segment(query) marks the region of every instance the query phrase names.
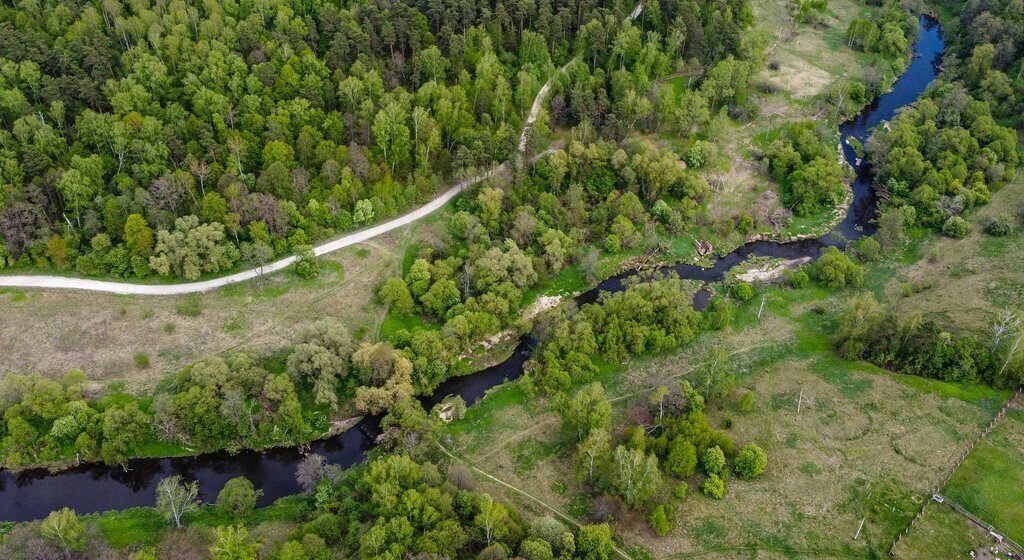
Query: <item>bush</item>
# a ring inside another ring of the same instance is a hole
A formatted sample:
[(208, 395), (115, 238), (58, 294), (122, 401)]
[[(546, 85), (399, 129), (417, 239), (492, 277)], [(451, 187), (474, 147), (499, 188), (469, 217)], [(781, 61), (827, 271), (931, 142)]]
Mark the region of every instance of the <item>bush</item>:
[(819, 282), (831, 289), (842, 289), (847, 286), (860, 287), (863, 283), (864, 272), (862, 268), (851, 260), (848, 256), (835, 247), (828, 247), (812, 267), (812, 271)]
[(707, 477), (701, 487), (702, 493), (714, 499), (720, 500), (724, 497), (725, 487), (724, 481), (717, 475), (712, 474)]
[(726, 463), (724, 453), (721, 448), (716, 445), (705, 450), (701, 458), (701, 463), (706, 473), (710, 475), (716, 475), (722, 472)]
[(866, 262), (870, 262), (877, 261), (881, 254), (881, 246), (878, 241), (871, 237), (863, 237), (854, 244), (855, 249), (862, 260)]
[(651, 527), (658, 535), (665, 536), (671, 531), (673, 512), (671, 506), (663, 505), (659, 505), (655, 507), (650, 516), (649, 521)]
[(753, 392), (745, 392), (739, 401), (739, 410), (745, 413), (749, 412), (753, 409), (754, 401), (754, 396)]
[(787, 276), (790, 286), (795, 289), (801, 289), (806, 288), (809, 284), (809, 275), (802, 269), (788, 271)]
[(950, 217), (943, 225), (942, 228), (943, 233), (949, 237), (959, 239), (964, 238), (970, 231), (970, 224), (963, 218), (959, 216)]
[(142, 352), (138, 352), (134, 354), (133, 359), (136, 369), (147, 369), (150, 365), (150, 358), (146, 353)]
[(228, 481), (218, 495), (215, 504), (221, 509), (237, 517), (244, 517), (253, 510), (259, 497), (263, 494), (262, 490), (256, 490), (250, 480), (243, 476), (239, 476)]
[(687, 494), (688, 490), (688, 484), (684, 481), (675, 486), (673, 493), (675, 497), (680, 500), (684, 499)]
[(311, 246), (307, 245), (296, 247), (297, 257), (292, 266), (292, 271), (303, 279), (310, 280), (318, 277), (321, 269), (320, 264)]
[(754, 295), (754, 291), (751, 285), (746, 282), (740, 282), (733, 285), (731, 289), (731, 294), (737, 299), (743, 302), (749, 301)]
[(621, 240), (617, 235), (613, 234), (608, 234), (604, 243), (604, 248), (606, 252), (613, 254), (618, 253), (621, 249)]
[(762, 474), (767, 465), (767, 457), (764, 451), (760, 447), (755, 444), (747, 444), (740, 452), (737, 456), (735, 462), (734, 469), (739, 478), (747, 480), (752, 479)]
[(756, 223), (753, 217), (748, 214), (743, 214), (740, 218), (737, 224), (737, 229), (741, 235), (746, 235), (753, 231), (756, 227)]
[(1014, 219), (1011, 215), (1003, 213), (991, 218), (986, 225), (985, 230), (989, 235), (1000, 237), (1010, 235), (1014, 229)]

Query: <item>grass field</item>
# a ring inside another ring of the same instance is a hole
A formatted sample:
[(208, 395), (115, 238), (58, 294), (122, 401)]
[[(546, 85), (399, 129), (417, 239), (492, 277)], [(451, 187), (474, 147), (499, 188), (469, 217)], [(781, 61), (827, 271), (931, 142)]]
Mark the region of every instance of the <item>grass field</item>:
[(970, 525), (968, 521), (948, 507), (932, 503), (917, 521), (908, 535), (901, 540), (894, 550), (894, 558), (909, 560), (928, 560), (938, 558), (950, 559), (961, 558), (969, 558), (970, 551), (988, 547), (991, 543), (980, 530)]
[[(386, 277), (398, 272), (403, 245), (431, 227), (423, 224), (415, 224), (369, 242), (322, 257), (322, 276), (310, 282), (284, 271), (252, 282), (233, 285), (205, 294), (171, 297), (118, 296), (83, 292), (0, 289), (0, 374), (10, 371), (60, 375), (72, 368), (82, 369), (95, 382), (125, 381), (130, 391), (150, 387), (159, 379), (202, 357), (234, 348), (254, 349), (269, 353), (289, 345), (297, 328), (320, 318), (333, 317), (342, 321), (358, 338), (376, 337), (383, 310), (373, 299), (376, 286)], [(148, 367), (139, 368), (134, 357), (141, 353), (148, 357)]]
[[(903, 270), (886, 285), (885, 295), (899, 314), (921, 313), (945, 323), (976, 332), (984, 331), (998, 311), (1007, 310), (1021, 312), (1024, 308), (1024, 233), (1020, 226), (1008, 237), (992, 237), (984, 232), (984, 226), (991, 217), (1005, 213), (1020, 218), (1024, 213), (1024, 179), (993, 194), (990, 205), (979, 208), (967, 216), (972, 225), (972, 231), (965, 239), (959, 240), (942, 237), (929, 241), (923, 249), (923, 258)], [(904, 289), (909, 283), (929, 287), (904, 297)]]
[(989, 435), (974, 448), (943, 490), (945, 495), (1017, 542), (1024, 542), (1024, 411), (1020, 408), (1011, 408), (1004, 419), (997, 424)]
[[(661, 383), (675, 383), (693, 370), (710, 346), (721, 346), (731, 353), (730, 369), (738, 376), (735, 395), (709, 408), (710, 423), (721, 428), (730, 419), (737, 446), (754, 441), (768, 451), (770, 468), (756, 481), (729, 480), (726, 498), (716, 502), (697, 493), (698, 479), (690, 480), (690, 496), (675, 504), (678, 524), (666, 538), (655, 537), (639, 515), (618, 519), (616, 525), (628, 546), (643, 546), (656, 558), (710, 555), (714, 557), (866, 557), (884, 555), (893, 539), (904, 528), (971, 439), (995, 413), (1009, 394), (978, 386), (967, 387), (888, 373), (869, 365), (834, 358), (829, 342), (830, 311), (836, 303), (817, 290), (787, 291), (771, 289), (765, 315), (759, 323), (753, 302), (740, 309), (733, 329), (704, 335), (680, 353), (638, 360), (605, 370), (600, 376), (612, 400), (616, 430), (624, 429), (638, 410), (646, 407), (646, 390)], [(531, 399), (515, 384), (501, 389), (471, 409), (466, 418), (445, 429), (453, 450), (473, 465), (584, 521), (589, 516), (589, 496), (572, 472), (570, 447), (560, 439), (557, 419), (544, 399)], [(747, 390), (756, 394), (756, 405), (751, 413), (738, 413), (734, 399)], [(539, 512), (535, 503), (506, 490), (504, 497)], [(866, 521), (858, 540), (852, 539), (862, 518)], [(499, 486), (480, 480), (488, 490), (503, 492)]]

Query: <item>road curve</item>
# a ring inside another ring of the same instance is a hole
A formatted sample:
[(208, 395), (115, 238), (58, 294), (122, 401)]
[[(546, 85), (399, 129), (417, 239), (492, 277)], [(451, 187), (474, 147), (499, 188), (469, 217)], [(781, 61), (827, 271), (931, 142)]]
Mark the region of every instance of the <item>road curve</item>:
[[(246, 281), (287, 268), (295, 262), (297, 257), (293, 255), (262, 266), (233, 274), (207, 280), (174, 284), (141, 284), (47, 275), (0, 275), (0, 287), (79, 290), (123, 295), (170, 296), (204, 292), (232, 284)], [(439, 209), (466, 188), (502, 172), (508, 166), (507, 161), (480, 174), (458, 182), (426, 204), (398, 218), (325, 242), (314, 247), (314, 253), (318, 256), (365, 241), (418, 220)], [(555, 72), (541, 88), (535, 98), (525, 122), (518, 146), (519, 153), (524, 152), (529, 139), (529, 135), (543, 105), (543, 101), (555, 76), (566, 69), (575, 58)], [(629, 16), (630, 20), (635, 19), (642, 10), (644, 3), (640, 2)], [(549, 152), (550, 148), (537, 157)]]

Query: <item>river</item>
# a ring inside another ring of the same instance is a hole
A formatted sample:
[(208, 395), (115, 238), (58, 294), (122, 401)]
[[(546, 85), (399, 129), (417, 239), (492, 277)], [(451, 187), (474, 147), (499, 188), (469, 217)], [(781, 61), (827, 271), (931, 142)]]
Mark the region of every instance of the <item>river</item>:
[[(53, 510), (69, 507), (80, 513), (87, 513), (154, 505), (156, 484), (163, 478), (176, 474), (199, 482), (202, 500), (211, 502), (227, 481), (238, 476), (245, 476), (265, 492), (258, 505), (266, 505), (281, 497), (301, 492), (293, 474), (304, 455), (297, 448), (283, 448), (260, 452), (250, 451), (233, 454), (218, 452), (183, 458), (130, 460), (127, 471), (118, 466), (89, 464), (52, 474), (45, 470), (26, 470), (16, 474), (6, 471), (0, 472), (0, 521), (27, 521), (44, 517)], [(665, 267), (663, 271), (675, 271), (683, 278), (711, 282), (720, 281), (729, 269), (755, 255), (786, 258), (816, 257), (822, 248), (872, 233), (877, 202), (871, 185), (870, 164), (854, 165), (856, 176), (852, 183), (853, 199), (845, 218), (831, 233), (821, 238), (787, 243), (759, 241), (746, 244), (716, 261), (710, 269), (687, 264)], [(871, 129), (882, 121), (890, 120), (898, 109), (912, 103), (937, 76), (939, 60), (945, 48), (941, 27), (935, 20), (922, 17), (919, 37), (914, 46), (915, 55), (909, 67), (894, 84), (892, 90), (867, 107), (855, 118), (840, 126), (841, 141), (848, 162), (856, 162), (856, 156), (845, 140), (851, 137), (865, 143)], [(460, 394), (469, 405), (480, 399), (488, 389), (519, 376), (536, 343), (532, 337), (526, 336), (520, 342), (510, 358), (499, 364), (470, 375), (450, 379), (440, 385), (432, 397), (423, 398), (424, 407), (428, 409), (445, 395)], [(379, 432), (377, 417), (368, 417), (343, 434), (311, 444), (309, 451), (323, 455), (331, 462), (346, 467), (363, 460)], [(600, 292), (623, 290), (623, 280), (635, 273), (624, 273), (607, 279), (575, 299), (581, 304), (596, 301)], [(707, 302), (707, 292), (697, 292), (694, 307), (702, 308)]]

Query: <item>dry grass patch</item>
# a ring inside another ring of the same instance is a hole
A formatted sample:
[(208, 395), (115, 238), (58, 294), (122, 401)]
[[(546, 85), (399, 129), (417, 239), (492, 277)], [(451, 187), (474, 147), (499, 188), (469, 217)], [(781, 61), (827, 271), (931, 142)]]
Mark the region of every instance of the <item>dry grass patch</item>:
[[(968, 215), (973, 231), (965, 238), (960, 240), (941, 237), (925, 245), (922, 250), (924, 257), (904, 271), (902, 276), (890, 281), (886, 287), (886, 298), (901, 316), (919, 312), (948, 324), (976, 332), (985, 331), (993, 316), (1001, 310), (1024, 311), (1024, 233), (1020, 219), (1024, 212), (1024, 180), (994, 193), (990, 204)], [(992, 237), (984, 232), (984, 226), (990, 218), (1004, 212), (1015, 217), (1017, 230), (1007, 237)], [(931, 286), (908, 296), (903, 295), (908, 285)]]
[[(352, 332), (374, 338), (383, 310), (373, 299), (374, 290), (381, 281), (399, 270), (403, 245), (417, 233), (414, 225), (366, 243), (324, 256), (321, 278), (307, 282), (285, 271), (258, 280), (226, 287), (211, 293), (173, 297), (119, 296), (75, 291), (13, 290), (0, 291), (0, 374), (12, 371), (59, 375), (73, 368), (84, 370), (96, 382), (125, 381), (131, 390), (149, 388), (159, 379), (204, 356), (234, 348), (248, 348), (270, 353), (287, 347), (297, 327), (320, 318), (333, 317), (342, 321)], [(142, 351), (150, 357), (150, 367), (137, 370), (132, 357)]]

